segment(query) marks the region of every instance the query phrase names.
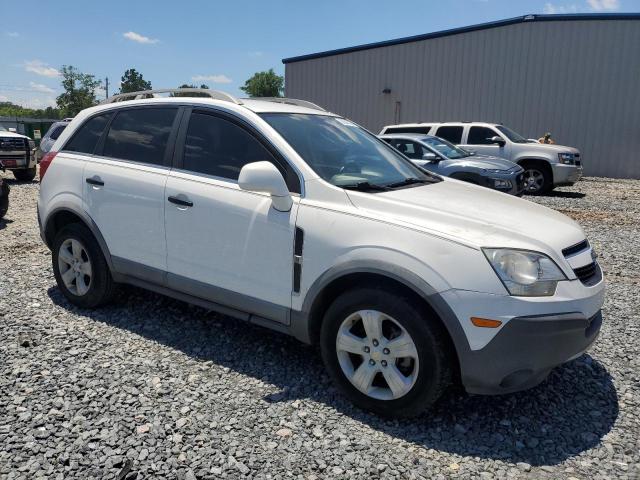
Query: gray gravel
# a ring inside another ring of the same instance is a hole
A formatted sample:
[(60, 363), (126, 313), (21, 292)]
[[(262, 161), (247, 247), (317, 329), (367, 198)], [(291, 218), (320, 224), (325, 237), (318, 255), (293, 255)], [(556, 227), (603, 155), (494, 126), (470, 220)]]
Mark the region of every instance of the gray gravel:
[(97, 311), (80, 310), (67, 303), (57, 289), (50, 268), (50, 255), (38, 236), (35, 208), (38, 185), (12, 183), (11, 204), (6, 220), (0, 226), (0, 479), (54, 478), (111, 479), (176, 478), (180, 479), (229, 478), (480, 478), (619, 479), (640, 477), (640, 296), (640, 181), (618, 181), (588, 178), (573, 188), (563, 188), (552, 196), (534, 199), (578, 219), (596, 247), (609, 281), (602, 335), (591, 352), (555, 370), (544, 384), (528, 392), (498, 397), (469, 396), (458, 390), (451, 391), (435, 409), (412, 421), (386, 421), (358, 410), (336, 392), (324, 372), (317, 350), (287, 337), (163, 297), (131, 288), (124, 290), (114, 305)]

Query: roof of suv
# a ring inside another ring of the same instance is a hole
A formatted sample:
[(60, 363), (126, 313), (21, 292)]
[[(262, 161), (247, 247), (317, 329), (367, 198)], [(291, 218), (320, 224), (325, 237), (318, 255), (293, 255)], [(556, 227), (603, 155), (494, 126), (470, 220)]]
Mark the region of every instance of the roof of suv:
[(475, 121), (455, 121), (439, 122), (436, 121), (432, 122), (408, 123), (389, 125), (387, 125), (382, 128), (411, 127), (417, 127), (428, 126), (430, 127), (436, 125), (440, 126), (455, 125), (488, 125), (492, 126), (503, 125), (500, 123), (491, 122)]

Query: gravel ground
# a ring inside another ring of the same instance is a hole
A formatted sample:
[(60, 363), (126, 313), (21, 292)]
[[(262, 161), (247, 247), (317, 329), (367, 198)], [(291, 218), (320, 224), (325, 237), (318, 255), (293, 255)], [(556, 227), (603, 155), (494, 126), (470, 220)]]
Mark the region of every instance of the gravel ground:
[(574, 187), (534, 200), (564, 212), (581, 222), (599, 253), (608, 281), (602, 334), (590, 353), (555, 370), (544, 384), (527, 392), (497, 397), (466, 396), (460, 389), (451, 391), (434, 409), (411, 421), (387, 421), (358, 410), (336, 392), (325, 374), (318, 351), (285, 336), (131, 287), (120, 294), (114, 305), (95, 311), (79, 310), (66, 302), (57, 288), (50, 267), (50, 254), (39, 238), (35, 210), (38, 185), (12, 182), (11, 207), (0, 227), (0, 479), (46, 478), (120, 479), (175, 478), (188, 480), (210, 478), (479, 478), (571, 479), (640, 478), (640, 297), (640, 182), (587, 178)]

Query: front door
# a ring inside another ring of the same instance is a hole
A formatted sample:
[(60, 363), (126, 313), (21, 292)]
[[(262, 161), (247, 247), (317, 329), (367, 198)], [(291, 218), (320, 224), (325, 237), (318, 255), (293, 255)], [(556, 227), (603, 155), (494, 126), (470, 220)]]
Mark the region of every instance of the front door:
[(166, 227), (168, 284), (171, 288), (224, 305), (287, 324), (292, 292), (293, 244), (298, 197), (294, 197), (294, 203), (290, 212), (275, 211), (268, 195), (240, 190), (237, 180), (242, 166), (257, 161), (271, 161), (280, 168), (282, 167), (254, 133), (229, 117), (211, 112), (191, 112), (184, 138), (184, 148), (178, 155), (178, 168), (170, 173), (166, 187), (165, 223)]
[(494, 129), (488, 127), (478, 126), (470, 126), (467, 136), (466, 144), (460, 145), (464, 149), (484, 155), (489, 155), (506, 158), (509, 158), (509, 144), (507, 143), (501, 145), (493, 143), (490, 139), (495, 136), (500, 137), (504, 139), (504, 136)]

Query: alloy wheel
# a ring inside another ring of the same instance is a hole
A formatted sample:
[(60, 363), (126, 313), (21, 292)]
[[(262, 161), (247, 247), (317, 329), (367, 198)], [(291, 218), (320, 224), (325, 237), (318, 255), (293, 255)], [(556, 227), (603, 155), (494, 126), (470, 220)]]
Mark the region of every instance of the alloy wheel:
[(336, 341), (336, 351), (342, 372), (359, 391), (372, 398), (383, 400), (395, 400), (407, 394), (416, 382), (419, 370), (419, 362), (417, 348), (409, 333), (393, 318), (377, 310), (362, 310), (349, 315), (342, 323), (338, 331)]
[(524, 187), (527, 192), (532, 193), (536, 193), (541, 191), (544, 185), (544, 177), (543, 173), (539, 170), (535, 169), (527, 169), (524, 173)]
[(77, 296), (83, 296), (88, 292), (91, 285), (92, 277), (92, 265), (85, 246), (79, 241), (73, 238), (68, 238), (61, 244), (58, 254), (58, 265), (61, 277), (66, 288), (73, 294)]

